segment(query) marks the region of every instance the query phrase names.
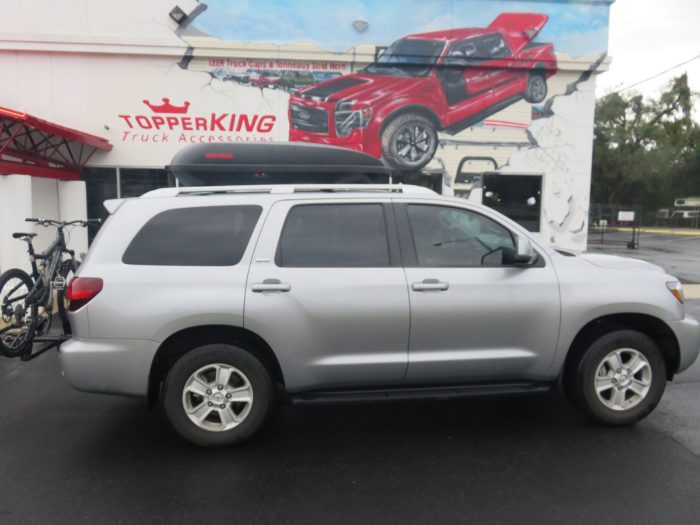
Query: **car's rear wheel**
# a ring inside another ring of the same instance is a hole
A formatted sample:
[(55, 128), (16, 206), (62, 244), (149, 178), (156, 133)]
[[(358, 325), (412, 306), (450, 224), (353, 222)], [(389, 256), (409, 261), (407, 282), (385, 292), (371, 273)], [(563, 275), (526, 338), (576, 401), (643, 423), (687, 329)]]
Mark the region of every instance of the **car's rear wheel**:
[(434, 156), (437, 146), (437, 134), (433, 123), (427, 118), (421, 115), (413, 113), (408, 113), (399, 116), (390, 121), (382, 132), (381, 141), (383, 157), (395, 168), (408, 171), (418, 170), (425, 166)]
[(166, 413), (175, 430), (186, 439), (198, 445), (208, 447), (218, 447), (242, 443), (261, 428), (273, 406), (274, 390), (270, 375), (263, 364), (247, 350), (231, 345), (213, 344), (199, 347), (184, 355), (174, 364), (165, 381), (163, 399)]
[(530, 103), (540, 103), (547, 97), (547, 83), (544, 75), (539, 73), (534, 73), (529, 76), (524, 96), (526, 101)]
[(633, 330), (616, 330), (600, 337), (591, 344), (582, 356), (573, 375), (569, 379), (574, 385), (569, 385), (577, 406), (596, 422), (608, 425), (627, 425), (635, 423), (647, 416), (657, 405), (663, 394), (666, 382), (666, 369), (663, 355), (654, 341), (644, 334)]

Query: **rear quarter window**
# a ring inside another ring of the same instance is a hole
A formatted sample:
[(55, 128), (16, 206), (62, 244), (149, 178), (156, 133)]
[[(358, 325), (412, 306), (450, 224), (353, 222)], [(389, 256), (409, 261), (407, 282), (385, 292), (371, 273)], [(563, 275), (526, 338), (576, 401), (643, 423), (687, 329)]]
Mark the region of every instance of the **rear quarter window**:
[(137, 233), (127, 248), (122, 258), (123, 263), (131, 265), (202, 266), (231, 266), (240, 262), (262, 211), (262, 207), (255, 205), (242, 205), (238, 206), (217, 206), (173, 209), (159, 213), (149, 220)]

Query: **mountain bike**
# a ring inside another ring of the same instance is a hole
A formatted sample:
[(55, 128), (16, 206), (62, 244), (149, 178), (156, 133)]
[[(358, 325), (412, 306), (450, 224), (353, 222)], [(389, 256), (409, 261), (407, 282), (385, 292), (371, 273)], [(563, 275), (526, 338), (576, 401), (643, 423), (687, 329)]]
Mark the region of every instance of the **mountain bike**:
[(84, 226), (101, 222), (93, 219), (84, 220), (62, 221), (27, 217), (26, 222), (32, 222), (45, 227), (57, 227), (57, 237), (44, 252), (37, 253), (34, 248), (32, 239), (38, 234), (21, 232), (13, 233), (13, 238), (27, 242), (31, 268), (31, 275), (16, 267), (0, 274), (0, 354), (9, 357), (30, 357), (34, 341), (50, 332), (53, 316), (54, 304), (56, 305), (64, 334), (70, 334), (65, 294), (68, 281), (71, 274), (77, 271), (78, 263), (75, 258), (75, 252), (67, 247), (66, 236), (66, 228), (70, 226)]

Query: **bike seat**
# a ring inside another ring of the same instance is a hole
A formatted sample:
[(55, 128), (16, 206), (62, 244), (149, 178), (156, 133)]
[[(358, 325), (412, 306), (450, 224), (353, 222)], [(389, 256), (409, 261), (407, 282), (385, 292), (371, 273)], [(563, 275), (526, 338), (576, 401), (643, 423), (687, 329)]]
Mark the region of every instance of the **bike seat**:
[(12, 234), (12, 237), (16, 239), (25, 238), (30, 238), (30, 239), (35, 237), (38, 235), (35, 233), (16, 232)]

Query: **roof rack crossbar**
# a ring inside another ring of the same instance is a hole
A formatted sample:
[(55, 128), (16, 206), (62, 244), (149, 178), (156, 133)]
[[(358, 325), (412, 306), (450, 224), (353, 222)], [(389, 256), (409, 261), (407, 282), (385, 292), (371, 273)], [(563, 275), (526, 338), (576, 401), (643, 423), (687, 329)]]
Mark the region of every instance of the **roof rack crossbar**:
[(421, 193), (435, 193), (431, 190), (423, 187), (399, 184), (291, 184), (287, 185), (261, 185), (192, 187), (164, 188), (152, 191), (142, 196), (148, 198), (152, 197), (195, 196), (238, 194), (248, 193), (285, 194), (320, 192), (336, 193), (341, 192), (369, 192), (410, 194)]

